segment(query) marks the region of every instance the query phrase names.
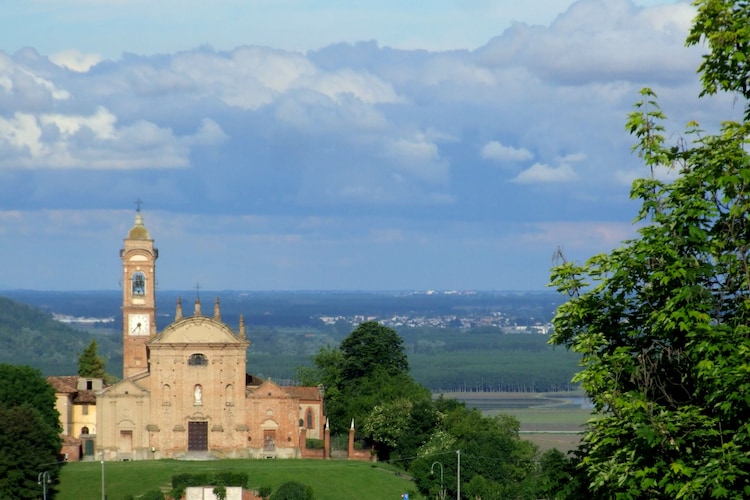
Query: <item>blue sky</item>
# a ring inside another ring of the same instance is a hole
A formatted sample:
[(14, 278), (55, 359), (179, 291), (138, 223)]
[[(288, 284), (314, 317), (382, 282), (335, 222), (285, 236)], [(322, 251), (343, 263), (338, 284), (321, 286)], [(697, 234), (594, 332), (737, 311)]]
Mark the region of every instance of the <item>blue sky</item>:
[(629, 182), (647, 171), (630, 150), (633, 141), (623, 126), (642, 86), (655, 89), (677, 138), (684, 123), (695, 118), (708, 128), (739, 113), (729, 96), (698, 100), (697, 68), (703, 47), (684, 48), (684, 40), (694, 12), (689, 2), (613, 0), (436, 0), (432, 2), (276, 0), (159, 1), (133, 0), (24, 0), (4, 4), (0, 46), (0, 262), (4, 263), (0, 289), (118, 289), (122, 240), (133, 221), (136, 198), (142, 198), (144, 219), (160, 251), (157, 275), (162, 289), (247, 289), (252, 290), (545, 289), (555, 248), (561, 247), (571, 261), (612, 249), (634, 234), (635, 205), (629, 199)]

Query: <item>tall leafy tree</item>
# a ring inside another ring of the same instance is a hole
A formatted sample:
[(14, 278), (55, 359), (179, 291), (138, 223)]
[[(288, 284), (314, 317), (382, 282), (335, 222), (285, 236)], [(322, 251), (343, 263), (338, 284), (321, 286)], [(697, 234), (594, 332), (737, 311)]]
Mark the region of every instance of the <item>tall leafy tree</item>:
[[(590, 422), (580, 452), (579, 468), (591, 495), (602, 498), (745, 498), (750, 496), (750, 270), (750, 122), (725, 122), (717, 134), (705, 134), (695, 122), (688, 125), (684, 139), (674, 145), (665, 144), (664, 119), (653, 92), (646, 88), (627, 125), (637, 139), (636, 149), (650, 171), (650, 176), (634, 181), (630, 196), (641, 201), (638, 236), (607, 255), (596, 255), (582, 265), (562, 260), (552, 273), (552, 284), (571, 298), (558, 309), (552, 341), (581, 353), (583, 370), (576, 376), (592, 400), (599, 417)], [(745, 1), (697, 0), (698, 13), (687, 44), (706, 41), (711, 50), (700, 67), (704, 95), (724, 91), (737, 92), (739, 99), (748, 99), (750, 2)], [(661, 169), (670, 169), (677, 175), (673, 181), (662, 181)]]
[(88, 346), (82, 351), (78, 358), (78, 375), (82, 377), (102, 378), (106, 378), (106, 362), (104, 358), (98, 354), (98, 347), (96, 340), (92, 340)]
[(396, 331), (378, 323), (370, 321), (362, 323), (343, 340), (337, 349), (322, 349), (314, 359), (315, 368), (311, 370), (301, 370), (300, 375), (304, 384), (323, 384), (325, 388), (325, 408), (334, 432), (346, 432), (353, 418), (358, 430), (362, 430), (379, 445), (379, 450), (387, 456), (392, 449), (413, 450), (428, 438), (421, 428), (431, 422), (430, 392), (414, 381), (409, 374), (408, 360), (404, 350), (403, 341)]
[(61, 445), (59, 415), (55, 407), (55, 397), (54, 390), (43, 377), (40, 371), (29, 367), (0, 364), (0, 498), (39, 498), (41, 489), (37, 482), (40, 472), (54, 471)]

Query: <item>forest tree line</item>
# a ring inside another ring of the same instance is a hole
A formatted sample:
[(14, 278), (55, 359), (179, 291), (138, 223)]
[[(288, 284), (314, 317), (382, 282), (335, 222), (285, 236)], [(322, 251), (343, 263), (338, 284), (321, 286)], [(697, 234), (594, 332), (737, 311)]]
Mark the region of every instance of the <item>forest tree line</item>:
[[(466, 329), (404, 328), (399, 330), (410, 363), (412, 376), (421, 384), (434, 391), (534, 391), (541, 392), (572, 389), (571, 378), (577, 369), (578, 357), (565, 350), (548, 346), (548, 336), (535, 334), (505, 334), (494, 328)], [(116, 328), (82, 331), (54, 320), (48, 312), (4, 298), (0, 299), (0, 361), (37, 367), (46, 375), (76, 374), (78, 356), (92, 340), (96, 340), (99, 353), (105, 358), (108, 372), (120, 377), (122, 353), (121, 332)], [(311, 365), (313, 356), (322, 348), (337, 345), (353, 328), (344, 329), (339, 325), (323, 326), (319, 328), (281, 328), (271, 327), (251, 328), (248, 333), (252, 344), (248, 350), (248, 371), (256, 375), (294, 383), (297, 367)]]

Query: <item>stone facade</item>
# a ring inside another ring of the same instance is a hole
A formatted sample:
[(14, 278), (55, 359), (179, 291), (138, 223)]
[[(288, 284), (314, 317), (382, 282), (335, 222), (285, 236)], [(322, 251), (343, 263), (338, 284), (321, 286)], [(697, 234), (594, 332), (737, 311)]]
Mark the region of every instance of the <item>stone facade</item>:
[(217, 298), (212, 316), (202, 315), (200, 300), (196, 299), (194, 313), (184, 317), (178, 300), (174, 321), (157, 334), (154, 286), (157, 254), (139, 211), (121, 252), (123, 264), (123, 381), (99, 391), (96, 398), (96, 450), (106, 460), (139, 460), (202, 454), (218, 457), (267, 457), (292, 458), (301, 456), (302, 438), (322, 438), (325, 421), (321, 391), (316, 387), (282, 387), (269, 380), (262, 380), (246, 373), (246, 353), (249, 346), (242, 317), (237, 332), (221, 321), (220, 305)]

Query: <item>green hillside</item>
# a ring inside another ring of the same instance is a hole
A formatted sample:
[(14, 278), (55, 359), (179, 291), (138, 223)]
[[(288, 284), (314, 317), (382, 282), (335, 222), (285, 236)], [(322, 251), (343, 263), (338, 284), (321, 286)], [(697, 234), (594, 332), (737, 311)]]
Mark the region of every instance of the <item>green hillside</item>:
[(53, 319), (52, 315), (30, 306), (16, 302), (5, 297), (0, 297), (0, 363), (21, 364), (27, 365), (40, 369), (44, 375), (69, 375), (77, 373), (77, 357), (94, 338), (99, 346), (99, 353), (108, 353), (107, 366), (119, 371), (121, 362), (121, 348), (119, 336), (87, 332), (73, 328)]

